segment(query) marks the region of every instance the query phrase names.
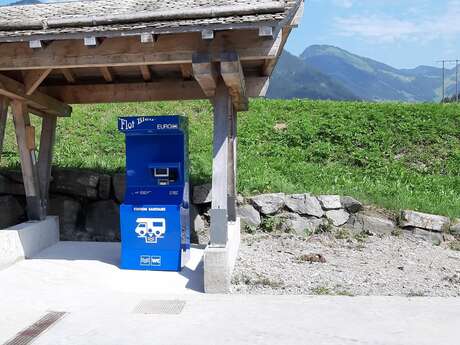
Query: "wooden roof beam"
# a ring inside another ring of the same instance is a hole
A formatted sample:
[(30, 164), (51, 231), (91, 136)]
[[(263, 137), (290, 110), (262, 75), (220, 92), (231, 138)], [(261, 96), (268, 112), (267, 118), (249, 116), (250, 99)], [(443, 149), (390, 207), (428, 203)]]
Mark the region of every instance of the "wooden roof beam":
[(232, 102), (236, 110), (241, 111), (248, 111), (248, 99), (246, 95), (246, 86), (245, 79), (242, 66), (238, 56), (235, 52), (224, 52), (221, 56), (221, 68), (220, 68), (222, 77), (227, 87), (232, 98)]
[(210, 54), (204, 53), (194, 53), (192, 59), (192, 65), (193, 73), (194, 77), (201, 87), (205, 95), (210, 98), (215, 96), (218, 75), (214, 65), (213, 64)]
[(28, 71), (24, 72), (24, 81), (25, 91), (26, 95), (30, 95), (34, 93), (34, 92), (41, 84), (51, 72), (52, 70), (53, 69), (49, 68), (48, 69)]
[(107, 83), (110, 83), (114, 81), (114, 78), (111, 71), (109, 67), (105, 66), (106, 67), (100, 67), (100, 71), (104, 79)]
[(72, 109), (70, 106), (47, 95), (41, 92), (37, 91), (30, 95), (27, 95), (25, 86), (19, 82), (15, 80), (0, 74), (0, 95), (3, 95), (13, 100), (25, 101), (30, 107), (42, 112), (51, 114), (57, 116), (70, 116)]
[(180, 67), (182, 78), (185, 80), (189, 80), (193, 79), (193, 69), (192, 64), (181, 64)]
[(69, 40), (55, 41), (45, 49), (32, 51), (26, 43), (9, 43), (8, 49), (3, 50), (0, 56), (0, 70), (12, 70), (76, 68), (90, 67), (156, 65), (157, 64), (192, 64), (192, 57), (195, 52), (206, 51), (212, 56), (212, 61), (220, 61), (220, 56), (223, 46), (229, 47), (238, 53), (241, 61), (248, 61), (277, 58), (281, 42), (281, 35), (277, 34), (273, 38), (267, 39), (259, 36), (257, 30), (216, 31), (213, 41), (202, 41), (200, 33), (184, 33), (172, 35), (162, 35), (155, 45), (142, 44), (137, 36), (108, 38), (99, 46), (95, 49), (88, 49), (81, 40)]
[(73, 73), (70, 69), (64, 69), (66, 68), (62, 69), (61, 70), (61, 71), (68, 83), (74, 84), (76, 81), (75, 75)]
[[(154, 101), (185, 100), (206, 99), (207, 97), (200, 86), (195, 80), (190, 81), (178, 81), (139, 83), (124, 83), (85, 85), (44, 86), (38, 90), (69, 104), (102, 103), (125, 102), (145, 102)], [(268, 86), (269, 77), (250, 77), (246, 79), (246, 90), (248, 97), (255, 97), (264, 96)]]
[(148, 65), (140, 65), (139, 67), (144, 81), (151, 81), (152, 79), (152, 74), (150, 69)]

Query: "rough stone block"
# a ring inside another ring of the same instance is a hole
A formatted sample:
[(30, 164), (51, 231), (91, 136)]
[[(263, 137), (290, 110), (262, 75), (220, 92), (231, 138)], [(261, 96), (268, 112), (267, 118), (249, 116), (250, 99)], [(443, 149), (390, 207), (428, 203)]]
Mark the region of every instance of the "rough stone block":
[(60, 230), (61, 240), (66, 241), (75, 240), (76, 236), (77, 228), (77, 222), (78, 216), (81, 210), (81, 206), (79, 202), (71, 197), (63, 196), (52, 196), (49, 201), (49, 214), (51, 215), (58, 216), (60, 221)]
[(55, 170), (53, 173), (54, 179), (50, 187), (52, 193), (60, 193), (75, 196), (79, 196), (94, 200), (98, 199), (99, 195), (97, 187), (98, 187), (100, 175), (98, 173), (70, 170)]
[(333, 210), (340, 209), (342, 208), (341, 197), (338, 195), (320, 195), (322, 196), (318, 196), (318, 200), (320, 201), (321, 205), (324, 210)]
[(18, 224), (22, 220), (24, 216), (24, 210), (18, 201), (13, 196), (9, 195), (0, 196), (0, 229), (6, 228), (10, 226)]
[(450, 229), (450, 233), (456, 236), (459, 236), (460, 234), (460, 219), (454, 219), (451, 225)]
[(440, 232), (444, 232), (449, 230), (450, 224), (450, 219), (446, 217), (407, 210), (401, 212), (400, 221), (400, 226), (404, 228), (418, 228), (433, 231)]
[(348, 227), (358, 232), (362, 232), (369, 233), (375, 235), (389, 235), (397, 228), (395, 222), (385, 216), (376, 214), (370, 214), (358, 213), (351, 216), (347, 224)]
[(2, 175), (0, 175), (0, 194), (13, 195), (25, 195), (25, 190), (23, 184), (17, 183), (10, 179)]
[(111, 175), (103, 174), (99, 176), (98, 193), (99, 199), (104, 200), (108, 200), (110, 197), (112, 181)]
[(345, 197), (341, 197), (341, 203), (344, 209), (345, 208), (348, 212), (353, 213), (357, 213), (363, 210), (363, 206), (362, 203), (357, 200), (353, 198), (348, 196), (343, 196)]
[(103, 241), (116, 241), (120, 240), (120, 218), (119, 207), (113, 200), (109, 200), (105, 201), (99, 201), (89, 204), (86, 209), (86, 220), (85, 224), (86, 230), (93, 238)]
[(274, 193), (272, 194), (264, 194), (253, 197), (250, 200), (255, 207), (264, 215), (273, 215), (277, 213), (284, 208), (285, 204), (285, 193)]
[(415, 228), (410, 232), (417, 238), (435, 244), (439, 244), (444, 241), (444, 237), (442, 233), (438, 232), (434, 232), (417, 228)]
[(120, 204), (123, 203), (125, 195), (126, 189), (126, 178), (125, 174), (115, 174), (112, 179), (114, 194), (114, 195), (116, 199)]
[(212, 202), (212, 184), (208, 183), (208, 184), (193, 186), (192, 200), (194, 204), (198, 205), (210, 203)]
[(330, 220), (331, 220), (334, 226), (339, 227), (347, 223), (350, 217), (349, 213), (342, 209), (338, 210), (331, 210), (326, 212), (326, 217)]
[(324, 222), (324, 219), (321, 219), (313, 217), (308, 218), (300, 216), (296, 213), (283, 213), (277, 216), (279, 221), (276, 230), (284, 232), (292, 232), (300, 236), (304, 236), (311, 233), (315, 233)]
[(253, 227), (259, 227), (261, 223), (261, 218), (259, 213), (253, 206), (249, 204), (245, 204), (245, 205), (238, 206), (237, 211), (237, 217), (241, 218), (241, 223), (248, 226)]
[(288, 195), (285, 200), (287, 208), (293, 212), (297, 213), (301, 215), (305, 215), (314, 216), (320, 218), (324, 215), (324, 211), (323, 211), (320, 203), (316, 197), (311, 196), (308, 194), (295, 194), (293, 195)]

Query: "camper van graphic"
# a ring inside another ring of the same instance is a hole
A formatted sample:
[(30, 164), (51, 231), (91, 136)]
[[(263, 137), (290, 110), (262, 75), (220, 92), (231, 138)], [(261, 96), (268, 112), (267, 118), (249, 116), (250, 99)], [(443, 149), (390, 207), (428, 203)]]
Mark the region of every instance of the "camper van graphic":
[(156, 244), (158, 240), (164, 237), (166, 230), (166, 220), (163, 218), (139, 218), (135, 221), (137, 222), (137, 226), (135, 230), (139, 238), (145, 239), (145, 242), (149, 244)]

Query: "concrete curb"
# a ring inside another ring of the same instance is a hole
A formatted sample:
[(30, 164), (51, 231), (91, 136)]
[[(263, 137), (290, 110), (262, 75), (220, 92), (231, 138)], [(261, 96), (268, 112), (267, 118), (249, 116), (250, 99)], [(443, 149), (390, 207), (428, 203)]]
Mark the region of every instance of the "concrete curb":
[(205, 249), (204, 258), (204, 288), (206, 293), (230, 293), (232, 275), (238, 254), (241, 236), (241, 230), (240, 219), (238, 218), (236, 222), (232, 222), (228, 224), (228, 241), (226, 247), (213, 247), (209, 246)]
[(19, 261), (32, 257), (47, 248), (55, 244), (59, 241), (59, 217), (51, 216), (42, 221), (34, 222), (26, 222), (0, 231), (0, 270), (10, 266)]

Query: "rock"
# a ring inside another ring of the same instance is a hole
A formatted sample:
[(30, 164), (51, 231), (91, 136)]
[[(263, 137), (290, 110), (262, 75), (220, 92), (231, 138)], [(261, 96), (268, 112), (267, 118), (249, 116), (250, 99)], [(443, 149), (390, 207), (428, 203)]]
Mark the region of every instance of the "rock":
[(237, 207), (237, 216), (240, 217), (241, 223), (247, 226), (256, 228), (260, 226), (261, 222), (261, 218), (259, 213), (253, 206), (249, 204), (245, 204)]
[(400, 219), (400, 226), (404, 228), (418, 228), (433, 231), (441, 232), (448, 231), (450, 226), (450, 219), (446, 217), (407, 210), (401, 212)]
[(194, 204), (199, 205), (209, 203), (211, 203), (212, 199), (212, 184), (208, 183), (203, 185), (193, 186), (193, 195), (192, 200)]
[(325, 210), (332, 210), (341, 209), (342, 205), (340, 196), (336, 195), (320, 195), (322, 196), (318, 196), (318, 199), (321, 204), (322, 208)]
[(277, 213), (284, 208), (285, 204), (285, 193), (274, 193), (272, 194), (264, 194), (253, 197), (250, 199), (253, 205), (264, 215), (273, 215)]
[(349, 213), (342, 209), (338, 210), (331, 210), (326, 212), (326, 215), (327, 219), (331, 220), (333, 225), (337, 227), (339, 227), (347, 223), (350, 217)]
[(450, 233), (456, 236), (459, 236), (460, 234), (460, 219), (454, 219), (451, 225), (450, 229)]
[(324, 222), (324, 219), (302, 217), (296, 213), (283, 213), (276, 217), (278, 219), (277, 226), (277, 230), (285, 232), (293, 232), (299, 235), (303, 236), (308, 234), (315, 233)]
[(121, 204), (124, 200), (126, 189), (126, 178), (125, 174), (122, 174), (118, 173), (120, 174), (115, 174), (112, 179), (112, 182), (115, 199)]
[(19, 170), (9, 170), (7, 171), (2, 171), (2, 175), (3, 175), (10, 180), (15, 183), (19, 184), (23, 184), (23, 179), (22, 172)]
[(113, 200), (108, 200), (106, 201), (99, 201), (89, 204), (86, 209), (86, 221), (85, 226), (86, 230), (92, 237), (102, 241), (115, 241), (120, 240), (119, 206)]
[(358, 232), (362, 232), (371, 234), (376, 235), (389, 235), (397, 228), (395, 222), (385, 216), (378, 214), (371, 214), (359, 213), (351, 215), (351, 216), (346, 226)]
[(245, 198), (242, 195), (238, 194), (236, 200), (237, 205), (240, 206), (245, 204), (246, 202)]
[(49, 201), (48, 206), (48, 210), (50, 215), (54, 215), (59, 217), (60, 227), (60, 239), (64, 241), (75, 240), (77, 231), (77, 222), (79, 214), (81, 210), (81, 204), (76, 200), (70, 197), (64, 196), (52, 196)]
[(193, 204), (190, 205), (191, 227), (191, 242), (197, 244), (205, 244), (208, 242), (203, 242), (203, 236), (206, 232), (207, 234), (206, 224), (199, 212), (199, 211), (198, 207)]
[(8, 178), (2, 175), (0, 175), (0, 194), (15, 195), (25, 195), (25, 190), (23, 184), (16, 183)]
[(410, 232), (414, 237), (434, 244), (438, 245), (444, 241), (444, 237), (442, 233), (429, 231), (417, 228), (414, 228), (412, 232), (411, 230)]
[(70, 170), (55, 170), (53, 173), (54, 179), (50, 186), (51, 192), (65, 194), (73, 196), (79, 196), (94, 200), (98, 199), (98, 187), (100, 175), (98, 173)]
[(110, 197), (112, 180), (110, 175), (104, 174), (103, 174), (99, 176), (98, 195), (100, 200), (108, 200)]
[(21, 206), (19, 202), (13, 196), (9, 195), (0, 196), (0, 230), (7, 228), (11, 226), (19, 224), (24, 218), (24, 210)]
[(320, 218), (324, 215), (322, 208), (317, 198), (313, 197), (308, 194), (293, 194), (295, 195), (290, 195), (285, 198), (286, 207), (293, 212), (297, 213), (301, 215), (305, 215), (314, 216)]
[(362, 203), (357, 200), (353, 198), (348, 196), (343, 196), (345, 197), (341, 197), (341, 201), (342, 207), (346, 209), (348, 212), (353, 213), (351, 214), (357, 213), (363, 210), (363, 206)]

